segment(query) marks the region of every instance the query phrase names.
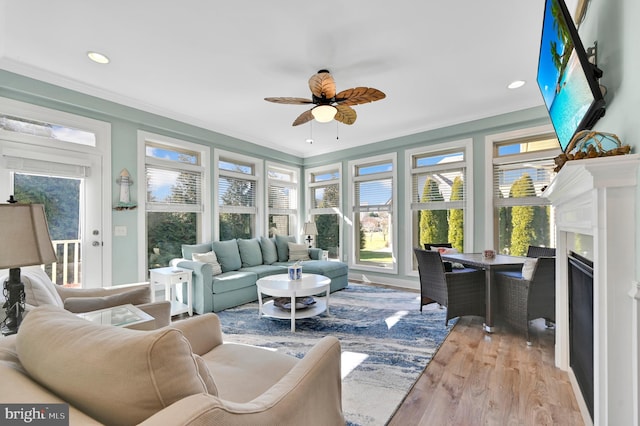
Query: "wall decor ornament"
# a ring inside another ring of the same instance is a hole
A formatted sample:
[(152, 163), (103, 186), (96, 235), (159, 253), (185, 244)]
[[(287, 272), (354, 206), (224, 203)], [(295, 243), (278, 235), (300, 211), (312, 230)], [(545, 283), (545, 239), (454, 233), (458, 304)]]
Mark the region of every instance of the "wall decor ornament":
[(612, 133), (600, 132), (589, 130), (583, 130), (575, 134), (567, 147), (566, 152), (559, 155), (554, 159), (556, 166), (554, 170), (557, 173), (567, 161), (609, 156), (629, 154), (631, 150), (630, 146), (621, 142), (618, 136)]
[(125, 168), (121, 172), (119, 178), (115, 180), (120, 186), (119, 200), (114, 209), (117, 210), (124, 210), (135, 209), (137, 206), (135, 202), (131, 202), (130, 195), (130, 187), (133, 183), (130, 177), (129, 171)]

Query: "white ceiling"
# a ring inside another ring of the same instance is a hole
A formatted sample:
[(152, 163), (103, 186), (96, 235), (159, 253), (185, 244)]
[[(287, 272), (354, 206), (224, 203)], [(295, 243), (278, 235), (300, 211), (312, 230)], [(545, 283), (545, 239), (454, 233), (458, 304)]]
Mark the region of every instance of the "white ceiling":
[[(438, 1), (398, 0), (326, 0), (218, 1), (196, 0), (64, 0), (0, 0), (0, 68), (202, 127), (299, 156), (307, 157), (536, 106), (543, 104), (535, 80), (544, 0)], [(328, 68), (334, 76), (338, 91), (357, 86), (375, 87), (386, 93), (386, 99), (354, 107), (359, 116), (353, 126), (315, 123), (292, 127), (291, 123), (308, 106), (273, 104), (262, 99), (274, 96), (310, 97), (307, 79), (321, 68)], [(85, 53), (90, 50), (102, 51), (112, 62), (101, 66), (88, 60)], [(520, 78), (528, 83), (518, 90), (506, 89), (507, 84)], [(312, 130), (314, 143), (306, 144)]]

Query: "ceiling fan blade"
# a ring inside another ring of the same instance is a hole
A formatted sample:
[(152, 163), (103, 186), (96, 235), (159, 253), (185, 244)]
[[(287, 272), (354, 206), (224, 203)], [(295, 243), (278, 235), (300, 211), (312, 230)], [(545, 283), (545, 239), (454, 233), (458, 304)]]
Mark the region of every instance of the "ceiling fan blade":
[(311, 110), (307, 110), (297, 117), (295, 121), (293, 122), (292, 126), (297, 126), (305, 123), (312, 120), (314, 118), (311, 112)]
[(314, 96), (319, 98), (330, 99), (334, 97), (336, 92), (336, 88), (334, 79), (329, 72), (325, 71), (321, 71), (309, 78), (309, 87)]
[(313, 102), (311, 99), (295, 97), (266, 97), (268, 98), (264, 98), (264, 100), (275, 103), (284, 104), (312, 104)]
[(354, 123), (357, 119), (357, 115), (355, 110), (349, 106), (342, 104), (336, 106), (337, 112), (334, 118), (335, 120), (340, 122), (344, 124), (350, 125)]
[(342, 105), (356, 105), (380, 100), (386, 97), (384, 93), (378, 89), (365, 87), (354, 87), (356, 88), (347, 89), (340, 92), (336, 95), (336, 102)]

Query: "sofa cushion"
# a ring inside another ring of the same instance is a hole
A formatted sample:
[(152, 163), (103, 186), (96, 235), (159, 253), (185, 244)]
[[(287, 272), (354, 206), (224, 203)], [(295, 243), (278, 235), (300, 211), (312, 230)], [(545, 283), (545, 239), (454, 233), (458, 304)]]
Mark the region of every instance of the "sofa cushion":
[(182, 257), (185, 259), (193, 259), (193, 253), (206, 253), (212, 251), (212, 243), (205, 243), (203, 244), (198, 244), (192, 245), (182, 244)]
[(275, 244), (277, 249), (278, 257), (278, 261), (283, 262), (288, 261), (289, 257), (289, 253), (288, 242), (297, 242), (294, 236), (275, 235)]
[(288, 269), (284, 266), (278, 265), (259, 265), (245, 268), (241, 268), (240, 271), (251, 272), (257, 274), (257, 279), (263, 278), (263, 277), (272, 275), (281, 274), (286, 274)]
[(262, 236), (259, 241), (263, 258), (263, 264), (270, 265), (278, 261), (278, 255), (275, 243), (272, 239)]
[(233, 271), (241, 268), (242, 264), (237, 242), (234, 238), (233, 240), (219, 241), (212, 242), (212, 247), (215, 252), (223, 272)]
[[(63, 307), (63, 302), (55, 288), (55, 284), (50, 279), (40, 266), (21, 267), (21, 278), (24, 285), (25, 301), (28, 305), (36, 306), (45, 305), (54, 305), (59, 307)], [(3, 270), (0, 276), (0, 283), (3, 283), (9, 277), (9, 270)]]
[(323, 275), (331, 279), (347, 275), (348, 273), (348, 268), (346, 264), (341, 262), (329, 261), (320, 261), (312, 260), (303, 263), (302, 268), (303, 274), (307, 273)]
[(207, 365), (206, 361), (203, 360), (203, 358), (196, 354), (192, 354), (196, 362), (198, 373), (203, 380), (206, 387), (208, 393), (212, 395), (218, 395), (217, 387)]
[(257, 279), (257, 273), (246, 271), (230, 271), (214, 277), (212, 281), (212, 292), (214, 294), (227, 292), (247, 287), (255, 286)]
[(288, 261), (301, 261), (310, 260), (308, 251), (308, 247), (304, 244), (300, 244), (289, 242), (288, 247), (289, 254)]
[(212, 270), (212, 275), (218, 275), (222, 273), (222, 269), (220, 264), (214, 251), (210, 251), (205, 253), (192, 253), (192, 260), (200, 262), (207, 263), (211, 264)]
[(127, 304), (139, 305), (149, 302), (149, 288), (141, 287), (121, 293), (106, 296), (86, 297), (67, 297), (64, 301), (64, 309), (76, 313), (87, 312)]
[(57, 307), (42, 306), (34, 309), (23, 320), (16, 341), (17, 352), (23, 366), (33, 379), (50, 389), (67, 402), (105, 424), (137, 424), (169, 405), (188, 396), (207, 392), (204, 380), (199, 376), (197, 363), (192, 353), (190, 345), (180, 330), (168, 328), (145, 332), (95, 324)]
[(241, 267), (247, 267), (261, 265), (263, 262), (263, 258), (259, 240), (256, 238), (252, 239), (238, 239), (237, 242), (242, 264)]
[(216, 380), (219, 391), (219, 398), (226, 400), (241, 403), (248, 402), (261, 395), (269, 389), (290, 371), (299, 360), (295, 357), (287, 355), (279, 351), (271, 351), (259, 347), (230, 343), (224, 343), (213, 350), (202, 356)]

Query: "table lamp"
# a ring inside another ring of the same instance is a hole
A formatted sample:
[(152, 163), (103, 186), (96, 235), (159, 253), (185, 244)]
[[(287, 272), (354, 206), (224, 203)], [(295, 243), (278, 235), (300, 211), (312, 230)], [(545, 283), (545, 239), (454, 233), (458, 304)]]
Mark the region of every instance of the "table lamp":
[(306, 239), (305, 239), (308, 243), (309, 244), (309, 248), (312, 248), (311, 243), (313, 239), (312, 235), (317, 235), (318, 233), (317, 228), (315, 222), (307, 222), (304, 224), (304, 228), (303, 233), (308, 235)]
[(57, 260), (51, 241), (43, 204), (0, 204), (0, 269), (9, 268), (9, 278), (3, 283), (3, 294), (6, 300), (4, 306), (6, 313), (6, 318), (1, 329), (3, 336), (17, 333), (25, 306), (24, 284), (21, 282), (20, 271), (21, 266), (39, 265), (52, 263)]

